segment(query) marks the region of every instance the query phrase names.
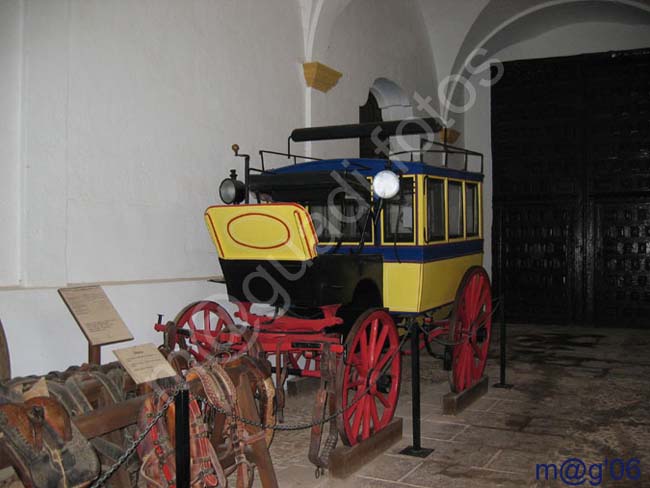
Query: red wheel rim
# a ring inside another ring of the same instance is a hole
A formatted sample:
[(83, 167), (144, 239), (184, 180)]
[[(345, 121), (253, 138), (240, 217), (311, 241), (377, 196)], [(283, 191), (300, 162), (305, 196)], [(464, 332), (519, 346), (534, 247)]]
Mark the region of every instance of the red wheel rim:
[(399, 350), (399, 336), (393, 319), (384, 310), (374, 310), (365, 313), (357, 319), (346, 340), (347, 358), (340, 361), (338, 371), (338, 409), (347, 408), (338, 418), (340, 432), (344, 442), (349, 445), (354, 445), (382, 429), (392, 420), (399, 396), (401, 361)]
[(471, 387), (479, 381), (484, 372), (488, 353), (491, 334), (492, 299), (489, 278), (483, 268), (477, 267), (470, 269), (465, 275), (459, 287), (450, 320), (450, 340), (455, 343), (452, 355), (452, 370), (449, 376), (451, 389), (455, 392), (461, 392)]
[[(226, 342), (225, 334), (229, 333), (240, 334), (244, 337), (244, 328), (236, 326), (228, 312), (218, 303), (210, 301), (202, 301), (191, 304), (180, 313), (176, 320), (177, 328), (187, 327), (193, 332), (189, 339), (188, 350), (197, 361), (202, 362), (212, 356), (223, 354), (219, 346)], [(230, 357), (241, 354), (248, 347), (241, 347), (234, 351), (226, 354)], [(197, 333), (204, 337), (197, 337)]]

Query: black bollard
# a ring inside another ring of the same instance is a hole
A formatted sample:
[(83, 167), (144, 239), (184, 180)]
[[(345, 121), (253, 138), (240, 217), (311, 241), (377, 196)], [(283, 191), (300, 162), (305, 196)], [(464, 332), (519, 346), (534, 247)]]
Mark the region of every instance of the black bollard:
[(499, 383), (494, 384), (493, 387), (498, 388), (510, 389), (514, 385), (506, 383), (507, 355), (506, 332), (505, 309), (505, 304), (503, 295), (499, 299), (500, 313), (500, 379)]
[(400, 454), (423, 458), (427, 457), (434, 449), (421, 447), (421, 435), (420, 388), (420, 369), (419, 328), (415, 320), (411, 318), (409, 332), (411, 340), (411, 374), (412, 396), (412, 445), (403, 449)]
[(175, 434), (176, 484), (177, 488), (190, 488), (190, 443), (189, 420), (189, 391), (186, 385), (179, 393), (175, 399), (175, 423), (176, 427)]

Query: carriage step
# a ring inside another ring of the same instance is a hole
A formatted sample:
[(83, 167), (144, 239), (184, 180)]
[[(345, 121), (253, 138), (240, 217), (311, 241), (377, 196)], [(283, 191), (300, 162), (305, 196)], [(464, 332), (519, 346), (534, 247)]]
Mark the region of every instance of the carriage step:
[(443, 396), (442, 405), (443, 415), (456, 415), (460, 413), (476, 401), (486, 393), (487, 393), (489, 380), (487, 375), (484, 375), (475, 385), (464, 391), (459, 393), (449, 392)]
[(345, 478), (357, 471), (370, 462), (397, 442), (402, 439), (402, 432), (403, 422), (401, 417), (395, 417), (385, 428), (354, 446), (341, 446), (334, 449), (329, 456), (328, 467), (330, 476), (334, 478)]

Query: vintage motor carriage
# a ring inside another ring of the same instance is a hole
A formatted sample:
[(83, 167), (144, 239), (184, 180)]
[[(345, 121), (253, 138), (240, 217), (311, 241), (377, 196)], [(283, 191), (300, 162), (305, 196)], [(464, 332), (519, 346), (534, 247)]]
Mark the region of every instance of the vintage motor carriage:
[[(223, 306), (210, 300), (189, 304), (176, 318), (170, 346), (181, 344), (199, 363), (212, 355), (250, 354), (271, 359), (281, 392), (287, 374), (310, 377), (327, 376), (320, 389), (330, 391), (331, 412), (338, 413), (335, 428), (346, 445), (355, 445), (385, 427), (393, 418), (400, 391), (401, 355), (407, 354), (404, 337), (418, 333), (420, 347), (443, 359), (452, 391), (461, 392), (478, 382), (484, 371), (490, 342), (492, 303), (489, 277), (481, 266), (483, 254), (482, 205), (483, 155), (442, 142), (423, 140), (426, 148), (369, 159), (320, 159), (291, 155), (290, 142), (371, 137), (379, 131), (383, 139), (399, 134), (411, 137), (445, 131), (434, 118), (379, 123), (300, 129), (292, 131), (287, 154), (260, 150), (261, 168), (250, 168), (249, 155), (234, 154), (245, 157), (245, 182), (238, 181), (234, 169), (219, 189), (225, 205), (210, 206), (205, 213), (206, 224), (216, 247), (230, 301), (236, 306), (235, 321)], [(289, 166), (267, 168), (269, 155), (289, 157)], [(252, 310), (266, 303), (266, 313)], [(159, 323), (156, 330), (169, 332), (169, 328)], [(431, 345), (442, 346), (442, 352), (435, 352)]]

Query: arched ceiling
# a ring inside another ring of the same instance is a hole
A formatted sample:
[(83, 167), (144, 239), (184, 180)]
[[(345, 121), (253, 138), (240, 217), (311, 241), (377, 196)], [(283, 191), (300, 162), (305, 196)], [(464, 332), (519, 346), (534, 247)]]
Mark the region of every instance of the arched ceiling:
[(308, 61), (316, 60), (327, 48), (329, 42), (332, 29), (337, 18), (345, 9), (350, 4), (352, 0), (299, 0), (302, 16), (303, 32), (305, 55), (305, 60)]
[[(543, 33), (560, 27), (583, 22), (609, 22), (633, 25), (650, 25), (650, 0), (491, 0), (480, 13), (469, 30), (455, 58), (452, 73), (466, 75), (468, 63), (475, 66), (479, 63), (472, 58), (477, 49), (484, 49), (479, 62), (512, 45), (535, 37)], [(458, 85), (449, 85), (452, 93)]]

